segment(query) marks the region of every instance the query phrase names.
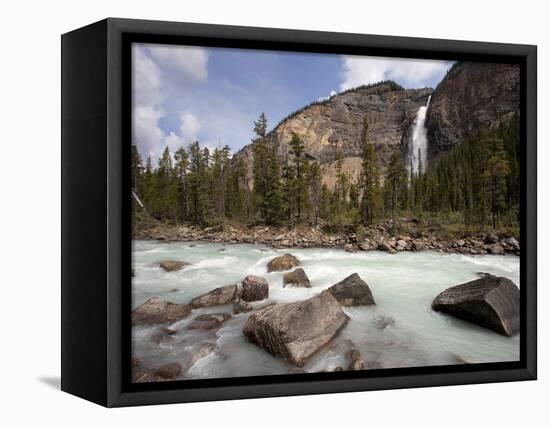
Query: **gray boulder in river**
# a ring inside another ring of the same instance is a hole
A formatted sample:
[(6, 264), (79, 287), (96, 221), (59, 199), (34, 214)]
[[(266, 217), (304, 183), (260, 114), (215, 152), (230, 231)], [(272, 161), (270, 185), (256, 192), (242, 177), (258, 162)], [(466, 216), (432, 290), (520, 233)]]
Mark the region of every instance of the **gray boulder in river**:
[(520, 295), (518, 287), (510, 280), (504, 277), (498, 277), (489, 275), (482, 278), (448, 288), (437, 296), (432, 303), (432, 309), (476, 324), (507, 336), (511, 336), (519, 330)]
[(299, 287), (303, 287), (310, 288), (311, 286), (310, 281), (305, 272), (302, 268), (298, 268), (293, 271), (283, 274), (283, 287), (286, 287), (288, 285), (293, 285)]
[(165, 301), (157, 297), (153, 297), (132, 311), (132, 325), (147, 324), (152, 325), (166, 323), (172, 323), (180, 320), (188, 316), (191, 312), (191, 306), (184, 304), (177, 304)]
[(248, 275), (242, 282), (242, 286), (241, 299), (246, 302), (259, 301), (268, 298), (269, 294), (269, 283), (265, 278), (253, 275)]
[(189, 265), (189, 263), (181, 261), (171, 260), (167, 260), (169, 261), (160, 261), (159, 266), (163, 269), (168, 272), (173, 272), (178, 271)]
[(207, 293), (192, 299), (190, 303), (193, 308), (198, 308), (205, 307), (222, 305), (231, 303), (235, 301), (237, 297), (237, 284), (217, 288)]
[(281, 256), (277, 257), (273, 259), (267, 264), (267, 268), (268, 272), (282, 271), (291, 269), (299, 265), (299, 261), (296, 257), (288, 253)]
[(339, 302), (342, 306), (355, 306), (374, 305), (375, 303), (371, 290), (356, 272), (338, 283), (330, 287), (328, 290)]
[(247, 339), (273, 355), (278, 357), (299, 367), (303, 366), (309, 358), (330, 341), (347, 324), (349, 317), (343, 312), (339, 303), (328, 291), (324, 291), (318, 295), (306, 300), (292, 303), (271, 305), (251, 315), (245, 324), (243, 331)]

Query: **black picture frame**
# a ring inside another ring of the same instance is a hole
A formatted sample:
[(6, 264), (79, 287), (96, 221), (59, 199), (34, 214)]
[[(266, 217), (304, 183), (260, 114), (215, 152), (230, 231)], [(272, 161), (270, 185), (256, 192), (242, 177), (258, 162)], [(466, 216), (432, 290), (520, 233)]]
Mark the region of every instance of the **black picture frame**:
[[(110, 18), (62, 35), (62, 390), (108, 407), (342, 392), (526, 380), (536, 380), (537, 319), (537, 219), (536, 215), (537, 89), (537, 46), (524, 45), (260, 28)], [(130, 44), (135, 41), (268, 50), (356, 54), (376, 56), (518, 63), (521, 70), (521, 245), (520, 270), (521, 315), (520, 362), (424, 367), (296, 375), (231, 378), (140, 384), (130, 384), (130, 293), (131, 277), (130, 168)]]

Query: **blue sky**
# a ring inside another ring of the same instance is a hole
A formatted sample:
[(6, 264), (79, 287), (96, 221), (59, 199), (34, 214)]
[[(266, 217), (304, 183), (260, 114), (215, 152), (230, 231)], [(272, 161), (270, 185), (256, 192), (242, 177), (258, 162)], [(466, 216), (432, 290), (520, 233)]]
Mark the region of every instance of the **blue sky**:
[(253, 122), (262, 111), (267, 114), (270, 129), (291, 112), (311, 102), (349, 88), (386, 79), (392, 79), (407, 88), (435, 87), (450, 66), (452, 62), (282, 52), (144, 44), (134, 44), (132, 49), (133, 67), (133, 140), (144, 157), (151, 156), (154, 162), (167, 145), (173, 153), (179, 146), (187, 146), (195, 140), (209, 147), (228, 145), (235, 151), (249, 143), (252, 137)]

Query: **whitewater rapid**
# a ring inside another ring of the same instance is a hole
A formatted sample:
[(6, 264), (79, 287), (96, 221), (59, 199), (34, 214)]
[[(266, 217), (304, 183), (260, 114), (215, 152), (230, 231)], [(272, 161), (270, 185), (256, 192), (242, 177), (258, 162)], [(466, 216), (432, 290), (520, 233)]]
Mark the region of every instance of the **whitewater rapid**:
[[(133, 264), (135, 275), (133, 279), (132, 303), (135, 308), (153, 295), (175, 303), (184, 303), (217, 287), (237, 283), (250, 274), (264, 276), (270, 283), (269, 299), (255, 304), (286, 303), (310, 298), (356, 271), (368, 284), (376, 301), (376, 306), (343, 308), (350, 320), (333, 342), (313, 357), (304, 367), (306, 372), (330, 371), (339, 366), (345, 367), (348, 363), (345, 353), (350, 341), (359, 349), (366, 362), (378, 368), (387, 368), (452, 364), (464, 361), (473, 363), (519, 360), (519, 335), (509, 338), (460, 320), (432, 311), (431, 302), (443, 289), (477, 278), (480, 271), (507, 277), (519, 286), (519, 258), (514, 256), (470, 256), (432, 252), (405, 252), (390, 254), (375, 251), (350, 253), (337, 249), (291, 249), (279, 250), (246, 244), (232, 245), (201, 243), (170, 243), (151, 241), (134, 241), (133, 246)], [(287, 374), (292, 367), (246, 341), (242, 333), (242, 328), (249, 314), (235, 315), (216, 332), (185, 329), (200, 313), (231, 312), (231, 306), (195, 309), (189, 317), (170, 327), (179, 331), (172, 338), (159, 344), (152, 338), (158, 327), (133, 326), (133, 354), (152, 367), (175, 361), (182, 362), (197, 345), (206, 342), (217, 343), (219, 350), (201, 359), (179, 379), (188, 379), (275, 374)], [(283, 253), (291, 253), (297, 256), (310, 279), (312, 288), (282, 287), (282, 272), (267, 273), (266, 265), (270, 259)], [(166, 272), (157, 266), (161, 260), (183, 260), (192, 264), (179, 272)]]

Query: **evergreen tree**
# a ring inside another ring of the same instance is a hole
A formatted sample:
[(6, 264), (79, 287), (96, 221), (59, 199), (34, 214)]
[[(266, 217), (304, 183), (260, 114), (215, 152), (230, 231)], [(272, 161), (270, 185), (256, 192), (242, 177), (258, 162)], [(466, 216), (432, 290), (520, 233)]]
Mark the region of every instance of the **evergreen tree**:
[(396, 227), (396, 216), (398, 212), (400, 192), (403, 188), (402, 183), (407, 174), (401, 158), (401, 154), (399, 152), (395, 152), (391, 157), (387, 169), (387, 182), (386, 189), (388, 193), (389, 207), (391, 213), (392, 225), (392, 229), (395, 233)]
[(493, 138), (488, 141), (491, 147), (491, 154), (487, 161), (487, 166), (484, 173), (484, 177), (486, 186), (485, 188), (489, 202), (492, 222), (492, 228), (496, 230), (496, 221), (498, 213), (506, 206), (506, 178), (510, 172), (510, 168), (504, 148), (502, 139)]
[(294, 133), (289, 144), (291, 151), (294, 170), (295, 182), (292, 188), (292, 197), (294, 198), (295, 214), (296, 212), (298, 222), (302, 219), (302, 215), (306, 207), (306, 203), (308, 198), (308, 191), (307, 174), (308, 162), (305, 156), (304, 145), (300, 138)]
[(187, 171), (189, 164), (189, 156), (185, 148), (181, 147), (174, 153), (175, 164), (174, 166), (175, 170), (178, 199), (178, 204), (180, 207), (180, 216), (182, 220), (187, 220), (189, 216), (188, 205)]
[(362, 160), (361, 183), (362, 198), (360, 207), (361, 213), (361, 217), (363, 224), (368, 225), (372, 224), (374, 218), (381, 207), (382, 203), (382, 196), (380, 186), (380, 172), (378, 156), (374, 145), (368, 141), (368, 122), (366, 118), (364, 121), (362, 139)]

